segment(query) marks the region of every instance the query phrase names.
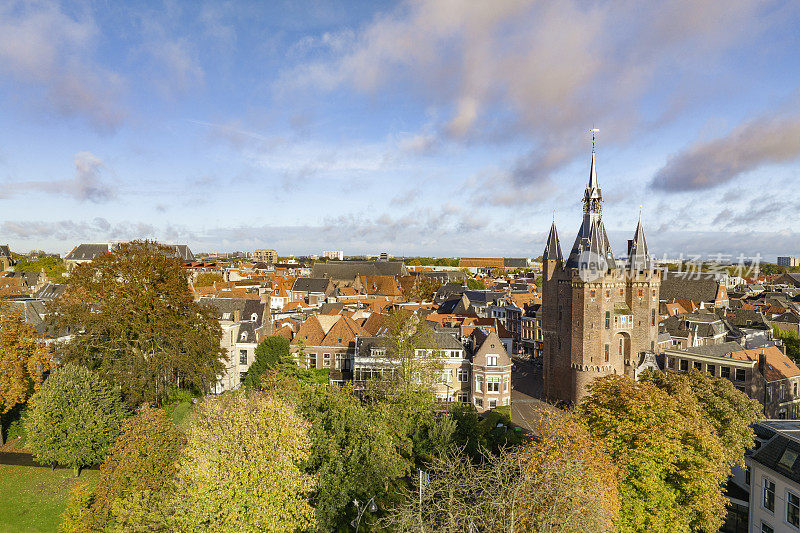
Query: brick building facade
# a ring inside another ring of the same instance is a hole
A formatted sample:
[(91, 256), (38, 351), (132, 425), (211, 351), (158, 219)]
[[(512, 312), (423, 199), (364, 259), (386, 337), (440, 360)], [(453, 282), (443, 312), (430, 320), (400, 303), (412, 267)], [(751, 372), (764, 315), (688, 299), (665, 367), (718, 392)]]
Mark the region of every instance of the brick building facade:
[(624, 374), (633, 378), (644, 353), (654, 351), (658, 335), (660, 272), (653, 268), (640, 219), (633, 241), (629, 241), (628, 260), (622, 261), (614, 258), (602, 220), (602, 196), (597, 181), (593, 148), (589, 184), (585, 190), (583, 222), (569, 256), (565, 261), (562, 255), (556, 228), (553, 222), (543, 258), (542, 332), (544, 339), (543, 368), (544, 393), (550, 400), (577, 403), (586, 393), (586, 387), (593, 379), (611, 374)]

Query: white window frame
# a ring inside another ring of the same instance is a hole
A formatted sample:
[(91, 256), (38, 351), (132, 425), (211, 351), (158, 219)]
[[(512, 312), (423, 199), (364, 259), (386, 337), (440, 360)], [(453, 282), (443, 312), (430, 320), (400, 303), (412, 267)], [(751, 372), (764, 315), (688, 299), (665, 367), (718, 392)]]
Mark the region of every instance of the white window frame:
[(488, 355), (486, 356), (487, 366), (497, 366), (498, 359), (498, 355)]

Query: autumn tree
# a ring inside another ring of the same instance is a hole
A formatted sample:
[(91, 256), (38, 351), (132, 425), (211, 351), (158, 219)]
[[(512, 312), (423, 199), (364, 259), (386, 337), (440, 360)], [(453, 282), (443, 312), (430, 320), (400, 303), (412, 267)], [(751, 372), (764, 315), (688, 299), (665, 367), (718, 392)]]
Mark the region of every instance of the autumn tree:
[(96, 370), (105, 378), (120, 385), (126, 402), (133, 407), (145, 401), (158, 405), (166, 399), (172, 387), (206, 391), (222, 370), (221, 329), (212, 308), (199, 306), (193, 299), (185, 272), (172, 249), (152, 242), (138, 241), (121, 245), (111, 253), (100, 255), (93, 262), (78, 266), (71, 272), (65, 293), (54, 302), (57, 325), (72, 332), (71, 340), (62, 347), (64, 359)]
[(388, 512), (384, 524), (395, 530), (403, 532), (522, 531), (556, 533), (576, 533), (586, 531), (606, 532), (615, 530), (618, 507), (617, 493), (615, 489), (616, 471), (610, 459), (582, 427), (567, 416), (553, 415), (542, 419), (536, 438), (516, 449), (502, 449), (498, 454), (484, 453), (477, 463), (460, 448), (452, 448), (445, 454), (439, 455), (414, 476), (412, 489), (403, 492), (403, 501)]
[(18, 405), (27, 401), (41, 383), (45, 374), (50, 368), (50, 351), (31, 325), (26, 323), (19, 312), (7, 305), (0, 305), (0, 444), (4, 444), (3, 416)]
[(35, 394), (31, 397), (25, 423), (28, 443), (38, 463), (49, 465), (61, 464), (71, 466), (77, 475), (82, 467), (100, 463), (120, 432), (120, 423), (127, 414), (118, 389), (87, 368), (68, 363), (49, 376)]
[(414, 281), (404, 294), (405, 298), (410, 301), (421, 302), (428, 302), (432, 300), (436, 292), (441, 285), (436, 279), (423, 275), (419, 275), (415, 277)]
[(197, 287), (210, 287), (214, 285), (214, 283), (223, 281), (223, 277), (222, 274), (211, 272), (202, 272), (196, 275), (193, 285)]
[[(123, 421), (122, 431), (100, 469), (100, 479), (95, 489), (87, 495), (84, 488), (76, 490), (69, 505), (60, 528), (66, 531), (126, 530), (137, 531), (161, 531), (169, 529), (171, 518), (170, 500), (173, 496), (177, 464), (182, 449), (185, 444), (185, 438), (161, 409), (150, 408), (144, 405), (136, 415)], [(82, 501), (84, 508), (79, 512), (75, 511), (80, 508)]]
[(444, 365), (440, 351), (436, 345), (435, 337), (432, 327), (418, 316), (403, 309), (399, 309), (389, 314), (383, 321), (384, 334), (383, 339), (390, 368), (399, 387), (406, 392), (417, 389), (424, 390), (432, 390), (441, 374)]
[[(666, 532), (717, 531), (725, 515), (726, 500), (722, 492), (732, 461), (740, 458), (740, 447), (747, 442), (746, 432), (741, 425), (754, 418), (736, 412), (749, 402), (730, 404), (737, 397), (721, 398), (719, 392), (725, 392), (725, 385), (712, 382), (691, 384), (692, 378), (651, 378), (638, 383), (627, 377), (613, 375), (594, 380), (589, 389), (590, 394), (578, 408), (579, 416), (594, 437), (602, 441), (605, 449), (620, 469), (620, 531), (644, 531)], [(711, 413), (729, 417), (720, 423), (733, 426), (727, 429), (715, 426)], [(732, 444), (735, 450), (726, 450), (726, 446)]]
[(188, 442), (178, 466), (176, 495), (173, 499), (177, 531), (215, 531), (238, 532), (261, 531), (303, 531), (314, 528), (314, 511), (307, 499), (314, 488), (314, 479), (300, 470), (309, 457), (311, 442), (308, 435), (309, 425), (297, 412), (292, 404), (266, 393), (234, 393), (206, 400), (201, 404), (188, 429)]

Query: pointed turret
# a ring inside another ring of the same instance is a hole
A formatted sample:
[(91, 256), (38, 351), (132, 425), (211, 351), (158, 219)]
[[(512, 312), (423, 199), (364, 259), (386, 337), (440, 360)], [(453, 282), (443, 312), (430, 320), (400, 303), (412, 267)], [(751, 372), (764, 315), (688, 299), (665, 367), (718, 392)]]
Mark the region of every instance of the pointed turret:
[(630, 246), (628, 262), (628, 267), (632, 270), (651, 270), (652, 264), (645, 237), (641, 220), (641, 212), (635, 234)]
[(543, 261), (552, 260), (563, 262), (563, 257), (555, 223), (553, 220), (545, 249), (542, 258)]

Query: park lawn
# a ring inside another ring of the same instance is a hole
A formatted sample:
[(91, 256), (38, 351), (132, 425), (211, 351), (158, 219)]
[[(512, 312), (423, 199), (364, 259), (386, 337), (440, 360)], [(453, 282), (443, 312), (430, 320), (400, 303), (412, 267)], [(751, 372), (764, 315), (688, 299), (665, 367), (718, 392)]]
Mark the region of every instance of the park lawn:
[(98, 470), (83, 470), (79, 478), (75, 478), (71, 468), (60, 468), (53, 471), (46, 467), (0, 465), (0, 533), (55, 532), (58, 526), (72, 487), (79, 481), (93, 485), (97, 482), (99, 475)]

